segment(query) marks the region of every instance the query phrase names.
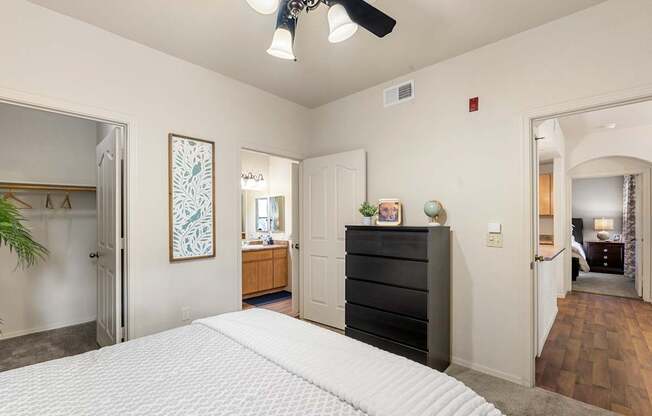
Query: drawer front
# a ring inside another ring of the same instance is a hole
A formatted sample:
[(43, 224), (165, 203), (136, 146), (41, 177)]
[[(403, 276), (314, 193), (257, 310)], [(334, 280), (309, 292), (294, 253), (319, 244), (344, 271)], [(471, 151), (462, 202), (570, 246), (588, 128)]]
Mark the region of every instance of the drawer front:
[(258, 250), (254, 251), (244, 251), (242, 255), (243, 262), (247, 262), (265, 260), (273, 258), (272, 250)]
[(427, 292), (390, 286), (346, 278), (346, 301), (360, 305), (376, 308), (385, 311), (409, 316), (423, 320), (427, 320), (428, 293)]
[(427, 322), (361, 306), (347, 303), (345, 310), (346, 320), (346, 326), (417, 348), (423, 350), (427, 350)]
[(379, 256), (384, 256), (417, 260), (427, 260), (428, 244), (427, 246), (428, 233), (424, 232), (409, 231), (347, 230), (346, 235), (346, 252), (349, 254), (365, 254)]
[(348, 254), (346, 257), (346, 274), (347, 278), (352, 278), (409, 288), (421, 290), (428, 290), (427, 273), (428, 264), (426, 262), (387, 258)]
[(427, 365), (428, 352), (421, 350), (380, 337), (361, 331), (347, 327), (345, 331), (345, 334), (350, 337), (365, 343), (376, 347), (394, 354), (402, 356), (425, 365)]
[(273, 257), (276, 258), (285, 258), (287, 257), (288, 249), (284, 248), (280, 248), (282, 249), (273, 249)]

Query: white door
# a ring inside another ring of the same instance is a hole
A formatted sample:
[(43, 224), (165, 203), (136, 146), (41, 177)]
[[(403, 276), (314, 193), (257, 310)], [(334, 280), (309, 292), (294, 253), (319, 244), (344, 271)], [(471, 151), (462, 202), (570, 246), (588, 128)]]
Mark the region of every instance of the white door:
[(117, 219), (121, 212), (121, 197), (120, 152), (123, 132), (122, 128), (114, 127), (96, 148), (97, 174), (98, 252), (93, 254), (97, 257), (97, 341), (100, 346), (112, 345), (121, 342), (122, 311), (121, 264), (121, 240), (120, 223)]
[(343, 329), (345, 324), (345, 225), (359, 223), (358, 207), (366, 198), (366, 157), (364, 149), (305, 160), (302, 163), (302, 187), (301, 268), (302, 318), (333, 327)]
[(295, 314), (300, 311), (300, 283), (299, 279), (300, 273), (300, 263), (299, 258), (300, 254), (300, 205), (299, 201), (300, 191), (300, 171), (299, 164), (293, 162), (292, 167), (292, 186), (291, 190), (292, 200), (292, 206), (291, 210), (292, 222), (291, 233), (289, 238), (291, 246), (290, 253), (290, 268), (292, 300), (292, 312)]

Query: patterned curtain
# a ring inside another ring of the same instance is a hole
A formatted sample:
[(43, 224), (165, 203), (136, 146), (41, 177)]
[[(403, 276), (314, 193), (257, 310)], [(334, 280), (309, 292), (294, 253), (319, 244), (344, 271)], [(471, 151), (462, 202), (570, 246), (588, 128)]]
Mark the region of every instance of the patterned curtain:
[(635, 279), (636, 273), (636, 184), (636, 175), (628, 175), (624, 177), (623, 202), (623, 241), (625, 246), (624, 261), (624, 274), (626, 278)]

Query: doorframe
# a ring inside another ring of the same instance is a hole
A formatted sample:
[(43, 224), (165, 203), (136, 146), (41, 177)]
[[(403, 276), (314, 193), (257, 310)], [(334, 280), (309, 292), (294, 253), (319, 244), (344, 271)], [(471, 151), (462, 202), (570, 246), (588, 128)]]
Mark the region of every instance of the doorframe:
[[(241, 220), (242, 210), (242, 202), (240, 182), (242, 170), (242, 151), (248, 151), (288, 159), (298, 163), (300, 171), (302, 167), (303, 155), (295, 152), (285, 150), (270, 146), (241, 141), (237, 147), (236, 163), (234, 173), (234, 183), (239, 184), (234, 189), (234, 199), (236, 202), (236, 211)], [(236, 253), (235, 260), (236, 279), (233, 310), (237, 311), (242, 310), (242, 254), (241, 233), (240, 224), (235, 229), (234, 237)], [(300, 294), (301, 287), (300, 276), (298, 280), (292, 275), (292, 286), (293, 306), (295, 303), (295, 290), (299, 297), (299, 301), (297, 304), (297, 313), (301, 314), (303, 310), (302, 297)], [(301, 206), (302, 194), (301, 182), (299, 185), (299, 191), (297, 197), (299, 201), (300, 231), (302, 230), (303, 225), (302, 204)], [(299, 255), (298, 259), (299, 263), (299, 275), (301, 275), (301, 261)]]
[[(602, 157), (588, 160), (582, 162), (569, 169), (566, 181), (566, 193), (567, 207), (569, 221), (567, 225), (569, 229), (572, 223), (572, 208), (573, 180), (578, 179), (603, 178), (626, 176), (624, 175), (640, 175), (643, 184), (642, 189), (644, 200), (644, 204), (641, 208), (641, 218), (637, 218), (637, 225), (642, 226), (641, 234), (642, 234), (643, 244), (641, 248), (641, 266), (644, 271), (642, 284), (643, 288), (642, 300), (649, 303), (652, 302), (652, 269), (651, 265), (652, 257), (652, 247), (649, 245), (652, 240), (652, 231), (650, 227), (650, 220), (644, 220), (652, 217), (650, 202), (652, 195), (652, 187), (651, 183), (652, 173), (652, 161), (647, 161), (643, 159), (626, 156), (613, 155), (613, 156)], [(649, 167), (638, 169), (625, 169), (617, 170), (595, 174), (572, 174), (572, 170), (588, 162), (609, 158), (612, 157), (621, 157), (635, 159), (649, 165)], [(567, 294), (572, 288), (572, 279), (569, 273), (564, 276), (564, 290)], [(570, 257), (567, 260), (569, 268), (572, 261)]]
[[(521, 145), (523, 181), (522, 188), (523, 214), (523, 231), (528, 243), (522, 247), (522, 258), (526, 259), (520, 267), (528, 272), (523, 274), (528, 276), (528, 290), (527, 297), (529, 305), (528, 312), (529, 335), (526, 362), (530, 363), (528, 374), (523, 383), (531, 387), (535, 386), (536, 369), (537, 329), (538, 312), (536, 303), (538, 276), (536, 271), (538, 267), (533, 267), (535, 257), (538, 253), (538, 236), (534, 232), (536, 227), (538, 206), (536, 202), (538, 197), (538, 178), (533, 174), (537, 171), (538, 159), (536, 142), (534, 138), (534, 126), (536, 122), (552, 118), (556, 118), (610, 108), (652, 100), (652, 85), (646, 85), (641, 87), (611, 92), (601, 95), (578, 99), (527, 110), (522, 114), (522, 138)], [(566, 249), (571, 245), (567, 242)]]
[(136, 319), (134, 306), (135, 294), (135, 278), (132, 278), (132, 271), (137, 269), (136, 265), (137, 261), (136, 257), (130, 256), (130, 249), (134, 239), (132, 232), (135, 228), (136, 220), (135, 210), (137, 197), (136, 186), (137, 180), (137, 123), (135, 117), (121, 112), (68, 101), (62, 99), (37, 95), (0, 87), (0, 103), (83, 119), (119, 126), (124, 129), (124, 146), (125, 172), (123, 184), (124, 188), (124, 197), (123, 204), (124, 208), (125, 238), (124, 242), (125, 260), (124, 267), (122, 271), (124, 283), (124, 300), (123, 304), (125, 320), (121, 325), (126, 329), (122, 335), (125, 341), (135, 338)]

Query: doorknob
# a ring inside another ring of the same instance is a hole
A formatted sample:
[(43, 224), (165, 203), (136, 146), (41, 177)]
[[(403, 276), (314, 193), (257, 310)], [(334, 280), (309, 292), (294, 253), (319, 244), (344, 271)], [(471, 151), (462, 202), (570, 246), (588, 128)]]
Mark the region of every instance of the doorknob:
[(93, 252), (95, 253), (90, 253), (89, 256), (91, 259), (95, 258), (99, 258), (99, 252)]
[(544, 257), (539, 255), (535, 255), (535, 259), (534, 257), (535, 262), (541, 262), (545, 261), (545, 258)]

